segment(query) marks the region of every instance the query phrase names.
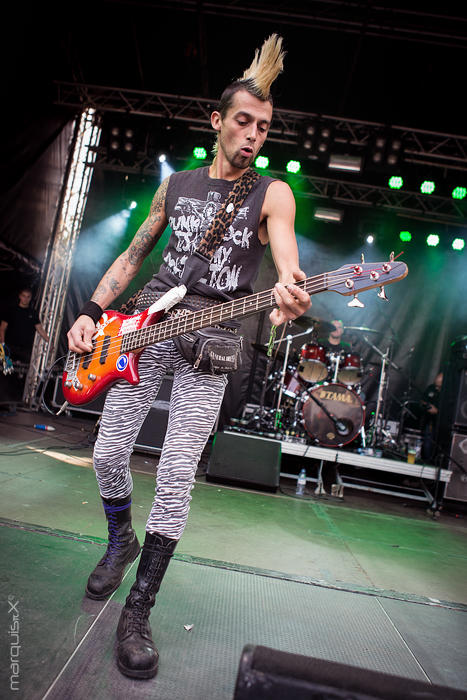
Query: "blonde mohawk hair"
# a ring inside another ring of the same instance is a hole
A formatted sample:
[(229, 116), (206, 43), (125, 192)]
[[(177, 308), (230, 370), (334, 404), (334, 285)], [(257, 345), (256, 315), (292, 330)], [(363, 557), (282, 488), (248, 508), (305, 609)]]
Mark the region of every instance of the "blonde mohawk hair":
[(282, 49), (283, 38), (274, 33), (269, 38), (265, 40), (260, 50), (256, 49), (254, 58), (250, 66), (244, 72), (239, 81), (249, 83), (249, 87), (256, 95), (259, 99), (268, 100), (270, 96), (270, 90), (271, 86), (283, 69), (283, 61), (285, 53)]

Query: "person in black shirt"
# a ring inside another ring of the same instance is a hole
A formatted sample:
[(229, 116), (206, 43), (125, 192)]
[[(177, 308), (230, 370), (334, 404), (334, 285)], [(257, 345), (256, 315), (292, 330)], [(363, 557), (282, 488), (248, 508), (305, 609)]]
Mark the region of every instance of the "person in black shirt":
[(0, 326), (0, 342), (6, 345), (11, 359), (25, 363), (29, 362), (36, 330), (46, 343), (50, 340), (40, 321), (39, 317), (35, 309), (30, 306), (32, 298), (32, 291), (28, 288), (22, 288), (19, 293), (17, 304), (2, 312), (2, 316)]
[(427, 387), (420, 402), (422, 413), (420, 421), (420, 426), (422, 434), (422, 456), (424, 460), (431, 462), (434, 455), (434, 443), (433, 439), (439, 410), (439, 401), (441, 389), (443, 381), (443, 373), (439, 372), (435, 378), (434, 382)]

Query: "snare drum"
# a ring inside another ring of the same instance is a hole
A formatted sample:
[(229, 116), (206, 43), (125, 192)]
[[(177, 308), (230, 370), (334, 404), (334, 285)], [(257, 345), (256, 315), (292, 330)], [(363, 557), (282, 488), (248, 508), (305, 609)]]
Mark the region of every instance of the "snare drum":
[(312, 343), (303, 345), (300, 352), (300, 361), (297, 369), (301, 378), (307, 382), (319, 382), (325, 380), (328, 375), (328, 370), (327, 355), (325, 347), (316, 343)]
[(337, 376), (339, 382), (346, 385), (352, 386), (359, 383), (362, 375), (361, 357), (356, 353), (342, 353)]

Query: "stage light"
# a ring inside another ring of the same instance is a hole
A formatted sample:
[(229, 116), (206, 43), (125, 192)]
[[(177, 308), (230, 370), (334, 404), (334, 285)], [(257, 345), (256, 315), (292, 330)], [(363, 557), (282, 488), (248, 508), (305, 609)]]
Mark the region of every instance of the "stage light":
[(401, 189), (403, 185), (403, 178), (399, 176), (393, 176), (389, 178), (388, 184), (391, 189)]
[(259, 169), (266, 169), (269, 165), (269, 158), (266, 156), (258, 156), (255, 161), (255, 166)]
[(207, 150), (203, 147), (195, 147), (193, 150), (193, 155), (195, 159), (202, 160), (206, 159), (207, 155)]
[(428, 246), (432, 247), (436, 247), (439, 243), (439, 235), (435, 234), (429, 234), (426, 239), (426, 242)]
[(158, 157), (158, 161), (161, 163), (165, 163), (167, 159), (167, 157), (165, 153), (161, 153)]
[(410, 232), (408, 231), (401, 231), (399, 235), (401, 241), (404, 242), (410, 242), (412, 238), (412, 236)]
[(294, 174), (299, 172), (301, 168), (301, 163), (295, 160), (291, 160), (287, 162), (286, 168), (287, 172), (291, 173), (295, 173)]
[(369, 244), (373, 244), (375, 239), (373, 235), (371, 234), (369, 234), (366, 238), (366, 242)]
[(457, 238), (453, 240), (452, 245), (453, 250), (455, 250), (460, 251), (464, 249), (465, 245), (465, 240), (460, 238)]
[(467, 189), (466, 187), (458, 186), (452, 192), (452, 198), (460, 200), (465, 198), (467, 194)]
[(343, 155), (331, 154), (329, 159), (328, 168), (330, 169), (349, 172), (360, 172), (362, 165), (362, 158), (358, 156)]
[(420, 189), (421, 193), (424, 194), (431, 194), (434, 192), (435, 188), (435, 183), (432, 181), (428, 181), (426, 180), (421, 184)]
[(315, 211), (313, 215), (315, 219), (327, 222), (341, 223), (343, 219), (343, 211), (339, 210), (318, 207)]
[(133, 200), (134, 201), (131, 201), (129, 205), (129, 209), (132, 210), (136, 208), (137, 206), (137, 202)]

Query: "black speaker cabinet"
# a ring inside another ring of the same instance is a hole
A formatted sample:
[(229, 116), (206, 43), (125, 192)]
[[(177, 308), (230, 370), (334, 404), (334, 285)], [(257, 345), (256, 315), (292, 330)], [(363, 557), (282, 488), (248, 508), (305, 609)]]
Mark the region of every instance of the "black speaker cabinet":
[(465, 700), (467, 694), (463, 691), (431, 684), (416, 680), (395, 676), (306, 656), (284, 652), (261, 646), (246, 645), (242, 652), (233, 700), (351, 700), (432, 700)]
[[(162, 382), (159, 392), (142, 426), (135, 443), (135, 450), (146, 452), (160, 454), (167, 429), (169, 410), (169, 405), (173, 382), (173, 375), (165, 375)], [(79, 413), (91, 415), (100, 415), (103, 409), (105, 398), (105, 393), (104, 393), (88, 404), (76, 407), (70, 407), (72, 411), (76, 411)], [(56, 380), (52, 404), (57, 407), (62, 405), (64, 398), (61, 386), (61, 378), (57, 378)]]
[(467, 502), (467, 434), (454, 433), (452, 437), (451, 449), (450, 453), (449, 468), (452, 472), (451, 478), (446, 487), (444, 497), (448, 499)]
[(454, 418), (454, 425), (464, 430), (467, 429), (467, 370), (465, 369), (461, 371), (459, 379), (459, 387)]
[(246, 485), (270, 491), (276, 491), (279, 484), (281, 453), (281, 445), (279, 441), (253, 436), (227, 432), (217, 432), (214, 440), (206, 475), (206, 480), (239, 485)]

